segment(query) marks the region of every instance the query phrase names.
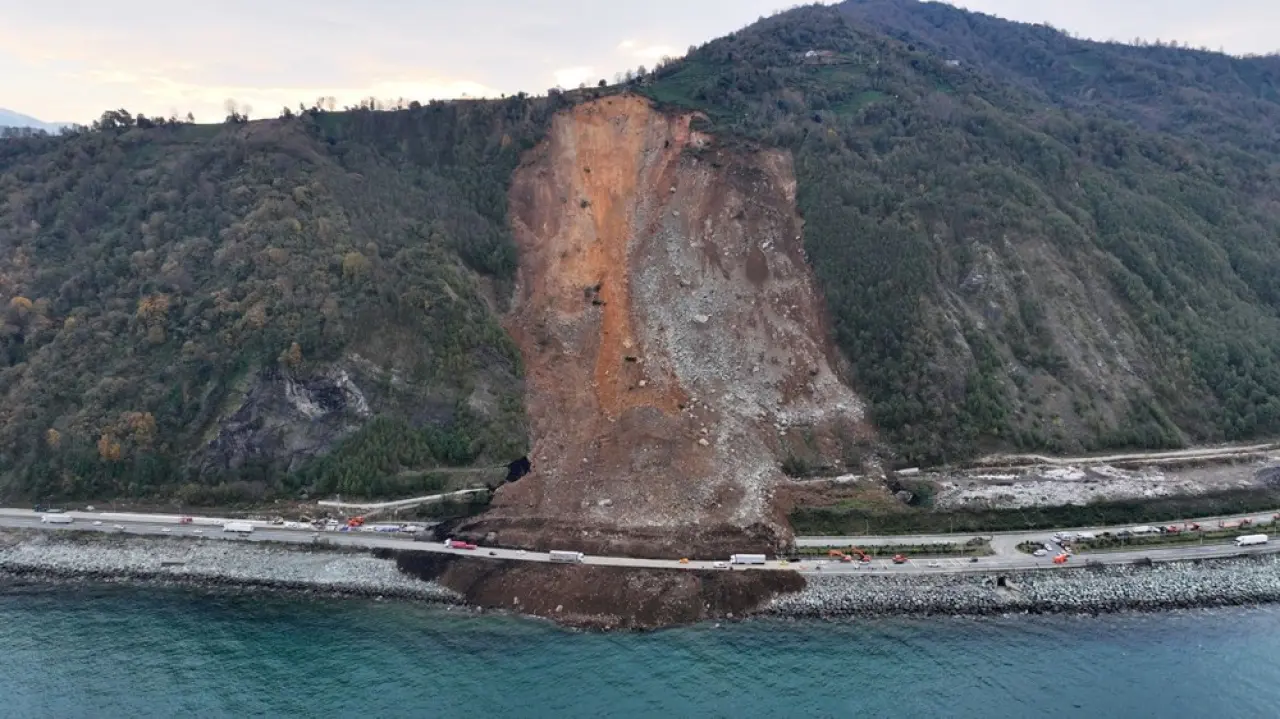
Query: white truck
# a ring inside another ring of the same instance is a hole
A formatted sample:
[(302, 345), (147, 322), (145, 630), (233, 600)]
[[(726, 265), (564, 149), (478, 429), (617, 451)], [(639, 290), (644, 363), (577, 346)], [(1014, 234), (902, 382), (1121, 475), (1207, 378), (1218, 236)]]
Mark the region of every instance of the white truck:
[(551, 550), (549, 553), (549, 561), (559, 563), (582, 563), (585, 558), (584, 553), (575, 551), (557, 550)]
[(44, 514), (41, 519), (42, 523), (57, 524), (71, 524), (74, 520), (70, 515), (64, 514)]
[(1240, 547), (1266, 544), (1268, 541), (1268, 535), (1265, 534), (1241, 535), (1234, 540), (1235, 546)]
[(253, 525), (247, 522), (228, 522), (223, 524), (223, 532), (234, 532), (242, 534), (248, 534), (252, 532), (254, 528)]
[(762, 554), (733, 554), (730, 558), (730, 564), (751, 565), (764, 565), (766, 562), (766, 555)]

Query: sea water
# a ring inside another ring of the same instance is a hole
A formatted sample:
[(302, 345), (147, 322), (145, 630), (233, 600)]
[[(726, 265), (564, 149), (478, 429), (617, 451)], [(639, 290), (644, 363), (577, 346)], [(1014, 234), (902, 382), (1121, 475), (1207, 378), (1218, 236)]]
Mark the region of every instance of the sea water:
[(544, 622), (412, 603), (242, 595), (104, 585), (61, 587), (0, 585), (0, 717), (634, 717), (1268, 717), (1280, 715), (1280, 608), (1270, 607), (1082, 617), (1021, 616), (977, 619), (873, 619), (835, 622), (766, 620), (714, 623), (647, 633), (591, 633), (565, 630)]

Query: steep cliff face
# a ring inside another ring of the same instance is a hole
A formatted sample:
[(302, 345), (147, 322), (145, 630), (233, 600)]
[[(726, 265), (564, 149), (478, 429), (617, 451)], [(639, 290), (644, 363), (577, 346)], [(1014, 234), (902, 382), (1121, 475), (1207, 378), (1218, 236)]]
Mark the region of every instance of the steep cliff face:
[(532, 474), (498, 491), (492, 511), (463, 530), (477, 535), (494, 531), (502, 544), (667, 555), (770, 547), (788, 543), (791, 533), (772, 505), (772, 489), (788, 456), (837, 464), (849, 447), (869, 437), (860, 400), (837, 376), (837, 359), (827, 341), (823, 304), (803, 255), (801, 223), (795, 211), (795, 182), (789, 158), (781, 152), (728, 150), (689, 128), (693, 116), (660, 114), (643, 98), (623, 96), (583, 104), (555, 119), (548, 140), (531, 152), (513, 178), (509, 206), (521, 258), (516, 295), (505, 322), (524, 358), (532, 444)]

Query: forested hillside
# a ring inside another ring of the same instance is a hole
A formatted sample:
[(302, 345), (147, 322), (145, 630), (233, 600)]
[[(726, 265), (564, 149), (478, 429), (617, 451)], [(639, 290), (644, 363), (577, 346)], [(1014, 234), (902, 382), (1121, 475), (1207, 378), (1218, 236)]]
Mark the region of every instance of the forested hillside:
[(888, 454), (900, 465), (956, 461), (994, 450), (1082, 451), (1121, 447), (1161, 447), (1280, 434), (1280, 61), (1172, 47), (1089, 43), (1052, 30), (905, 0), (866, 0), (792, 10), (710, 43), (620, 86), (538, 98), (436, 103), (391, 112), (310, 110), (267, 121), (200, 126), (109, 112), (91, 129), (60, 137), (0, 138), (0, 497), (174, 495), (195, 503), (334, 492), (387, 496), (441, 486), (436, 468), (503, 465), (527, 452), (520, 355), (499, 322), (513, 293), (517, 258), (506, 209), (511, 173), (561, 110), (582, 96), (640, 91), (662, 107), (699, 110), (719, 146), (785, 149), (794, 161), (806, 253), (823, 292), (836, 341)]
[(1184, 49), (1103, 46), (1074, 40), (1052, 30), (1001, 22), (947, 7), (892, 0), (784, 12), (656, 70), (646, 91), (658, 100), (707, 112), (711, 129), (794, 152), (809, 255), (824, 286), (840, 347), (856, 367), (855, 385), (871, 399), (877, 425), (905, 463), (944, 461), (1002, 448), (1078, 451), (1123, 446), (1168, 447), (1195, 441), (1237, 439), (1280, 432), (1280, 225), (1275, 58), (1244, 60)]
[(94, 130), (67, 137), (0, 140), (0, 301), (4, 302), (0, 355), (0, 494), (95, 496), (177, 493), (191, 501), (223, 501), (301, 491), (376, 494), (411, 490), (435, 466), (507, 463), (526, 451), (519, 358), (493, 312), (510, 292), (516, 260), (505, 217), (505, 179), (555, 110), (553, 102), (519, 97), (505, 102), (436, 104), (395, 113), (312, 111), (283, 120), (210, 126), (158, 123), (123, 112), (108, 113)]

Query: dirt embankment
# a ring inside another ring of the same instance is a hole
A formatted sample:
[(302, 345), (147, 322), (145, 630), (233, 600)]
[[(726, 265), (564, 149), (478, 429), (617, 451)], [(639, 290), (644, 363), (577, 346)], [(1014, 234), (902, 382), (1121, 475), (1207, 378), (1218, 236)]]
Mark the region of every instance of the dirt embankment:
[(420, 579), (434, 582), (462, 594), (470, 604), (552, 619), (563, 625), (597, 629), (651, 629), (743, 615), (763, 607), (780, 594), (802, 591), (807, 583), (799, 573), (774, 571), (679, 571), (483, 560), (423, 552), (379, 550), (376, 555), (394, 557), (400, 571)]
[(491, 511), (458, 532), (504, 545), (658, 556), (720, 557), (732, 552), (774, 549), (790, 544), (791, 532), (772, 498), (784, 459), (795, 454), (837, 465), (848, 447), (871, 437), (860, 400), (838, 377), (822, 301), (805, 260), (790, 157), (778, 151), (728, 150), (691, 128), (692, 116), (659, 113), (643, 98), (624, 96), (588, 102), (556, 118), (548, 139), (530, 153), (512, 179), (510, 213), (520, 253), (519, 285), (506, 324), (523, 354), (532, 438), (532, 474), (499, 490)]

